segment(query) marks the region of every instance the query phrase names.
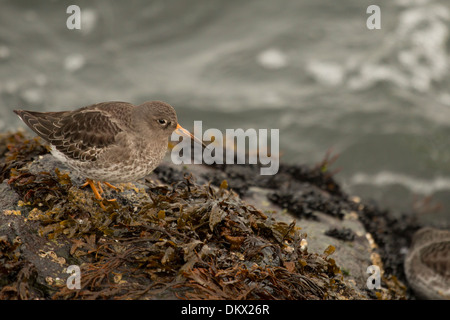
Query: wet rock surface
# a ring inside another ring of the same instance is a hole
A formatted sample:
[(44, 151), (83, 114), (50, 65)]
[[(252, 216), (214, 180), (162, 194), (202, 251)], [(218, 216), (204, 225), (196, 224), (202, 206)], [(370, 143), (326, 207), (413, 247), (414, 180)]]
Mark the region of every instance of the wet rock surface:
[[(0, 299), (313, 299), (394, 299), (415, 298), (404, 278), (402, 249), (407, 248), (413, 232), (420, 227), (411, 220), (393, 220), (387, 212), (345, 194), (329, 172), (326, 160), (315, 167), (281, 165), (277, 176), (260, 176), (258, 165), (175, 166), (169, 160), (162, 164), (148, 177), (138, 182), (119, 185), (120, 192), (105, 188), (104, 211), (89, 188), (81, 188), (84, 180), (50, 155), (41, 140), (19, 133), (0, 135), (1, 184), (0, 190)], [(367, 267), (374, 264), (381, 268), (381, 289), (367, 289)], [(66, 271), (73, 264), (81, 269), (80, 289), (70, 289), (66, 284), (69, 275)]]

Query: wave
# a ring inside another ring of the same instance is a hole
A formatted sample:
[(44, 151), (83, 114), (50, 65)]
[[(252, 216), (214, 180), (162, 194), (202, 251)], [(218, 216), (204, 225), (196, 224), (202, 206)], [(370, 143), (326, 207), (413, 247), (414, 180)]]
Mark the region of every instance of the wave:
[(423, 179), (404, 174), (387, 171), (382, 171), (376, 174), (356, 173), (350, 178), (348, 182), (350, 185), (367, 184), (383, 187), (387, 185), (401, 185), (417, 194), (429, 195), (439, 191), (450, 190), (450, 178), (444, 177), (436, 177), (432, 179)]

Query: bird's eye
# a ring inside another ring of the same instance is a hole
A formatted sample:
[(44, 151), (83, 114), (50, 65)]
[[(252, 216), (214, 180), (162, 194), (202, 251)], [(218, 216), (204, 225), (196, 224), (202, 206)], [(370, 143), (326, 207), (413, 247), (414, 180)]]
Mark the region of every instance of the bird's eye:
[(156, 121), (161, 125), (165, 126), (167, 124), (167, 120), (163, 119), (160, 119)]

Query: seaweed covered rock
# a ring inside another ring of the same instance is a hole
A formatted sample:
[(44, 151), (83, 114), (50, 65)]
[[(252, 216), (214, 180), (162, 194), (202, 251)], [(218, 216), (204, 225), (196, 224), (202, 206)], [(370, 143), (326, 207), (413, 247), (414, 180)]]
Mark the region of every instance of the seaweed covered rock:
[[(370, 246), (364, 230), (352, 211), (358, 204), (336, 198), (331, 208), (320, 206), (308, 207), (317, 219), (301, 220), (286, 214), (277, 201), (269, 202), (275, 192), (289, 190), (286, 181), (274, 177), (249, 179), (250, 170), (238, 175), (231, 169), (201, 166), (184, 167), (167, 164), (161, 166), (142, 182), (119, 185), (120, 191), (105, 188), (105, 199), (100, 203), (88, 188), (81, 188), (83, 179), (52, 157), (38, 139), (26, 137), (23, 133), (4, 134), (0, 138), (1, 177), (0, 218), (0, 299), (278, 299), (364, 299), (377, 297), (365, 289), (365, 269), (370, 263)], [(315, 190), (314, 201), (324, 203), (332, 197), (339, 197), (340, 191), (332, 180), (305, 169), (291, 171), (283, 169), (281, 174), (297, 175), (289, 184), (299, 186), (298, 193), (306, 183)], [(350, 227), (357, 230), (353, 238), (342, 240), (328, 236), (324, 233), (337, 223), (339, 228)], [(71, 265), (79, 267), (81, 272), (79, 289), (66, 284)], [(391, 286), (382, 293), (389, 298), (403, 298), (404, 292)], [(234, 191), (234, 185), (239, 185), (239, 194)], [(253, 182), (244, 185), (243, 178)], [(234, 174), (228, 175), (226, 170), (232, 170)], [(336, 215), (320, 211), (328, 210)], [(360, 267), (363, 260), (366, 266)]]

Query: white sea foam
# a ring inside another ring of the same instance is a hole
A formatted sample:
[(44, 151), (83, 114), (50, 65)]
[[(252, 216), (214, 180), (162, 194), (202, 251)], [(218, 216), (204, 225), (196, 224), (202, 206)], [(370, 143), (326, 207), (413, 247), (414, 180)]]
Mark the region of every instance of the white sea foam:
[[(389, 81), (402, 88), (411, 89), (420, 92), (426, 92), (430, 90), (434, 83), (444, 81), (448, 74), (449, 65), (447, 47), (447, 41), (449, 33), (448, 23), (450, 19), (450, 10), (446, 6), (438, 4), (431, 4), (426, 6), (418, 5), (409, 7), (400, 13), (397, 19), (398, 23), (394, 32), (385, 37), (383, 44), (379, 48), (369, 59), (365, 59), (359, 69), (359, 75), (349, 78), (348, 85), (352, 90), (365, 89), (374, 85), (380, 81)], [(354, 60), (354, 56), (349, 59)]]
[(285, 54), (280, 50), (276, 48), (271, 48), (262, 52), (257, 56), (257, 60), (260, 65), (267, 69), (279, 69), (285, 67), (287, 64), (287, 58)]
[(340, 65), (338, 63), (321, 61), (311, 61), (307, 64), (306, 68), (309, 74), (313, 76), (316, 81), (322, 85), (333, 86), (342, 85), (344, 78), (344, 68)]
[(82, 68), (85, 64), (85, 58), (82, 54), (74, 53), (67, 56), (64, 61), (64, 68), (68, 71), (73, 72), (78, 70)]
[(355, 174), (350, 178), (349, 182), (351, 185), (366, 184), (374, 185), (383, 187), (389, 185), (393, 185), (397, 184), (405, 187), (415, 193), (428, 195), (443, 190), (450, 190), (450, 178), (446, 177), (436, 177), (432, 179), (423, 179), (404, 174), (387, 171), (382, 171), (374, 175), (359, 172)]

